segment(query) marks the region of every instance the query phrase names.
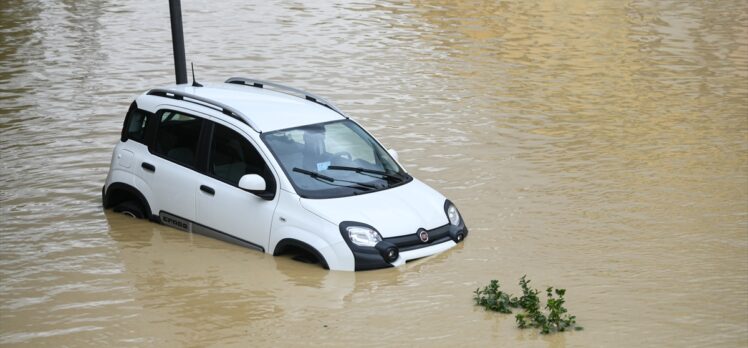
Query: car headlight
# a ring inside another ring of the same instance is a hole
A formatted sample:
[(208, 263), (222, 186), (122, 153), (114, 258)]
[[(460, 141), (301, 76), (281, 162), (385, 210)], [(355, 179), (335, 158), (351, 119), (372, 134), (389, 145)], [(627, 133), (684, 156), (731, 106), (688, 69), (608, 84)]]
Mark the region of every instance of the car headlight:
[(376, 231), (370, 228), (361, 226), (350, 226), (346, 228), (350, 241), (356, 245), (366, 247), (374, 247), (378, 243), (382, 241), (381, 235)]
[(460, 217), (459, 212), (458, 212), (456, 207), (452, 204), (450, 204), (447, 209), (447, 215), (450, 223), (455, 226), (459, 226), (460, 222)]

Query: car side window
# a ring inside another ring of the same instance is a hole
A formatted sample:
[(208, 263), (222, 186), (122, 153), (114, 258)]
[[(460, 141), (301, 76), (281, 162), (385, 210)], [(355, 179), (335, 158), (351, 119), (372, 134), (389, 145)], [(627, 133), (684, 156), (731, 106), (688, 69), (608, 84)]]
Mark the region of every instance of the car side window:
[(208, 171), (210, 175), (237, 187), (241, 176), (248, 174), (257, 174), (263, 177), (266, 182), (266, 192), (274, 192), (274, 180), (264, 160), (254, 147), (243, 136), (227, 127), (219, 124), (215, 124), (211, 143), (208, 167)]
[(203, 120), (199, 118), (172, 111), (164, 111), (161, 115), (156, 137), (154, 149), (154, 153), (172, 161), (190, 167), (195, 167), (200, 133)]
[(146, 129), (151, 117), (151, 114), (137, 108), (137, 106), (134, 102), (131, 106), (125, 119), (122, 135), (122, 141), (131, 140), (144, 144), (145, 144), (146, 134)]

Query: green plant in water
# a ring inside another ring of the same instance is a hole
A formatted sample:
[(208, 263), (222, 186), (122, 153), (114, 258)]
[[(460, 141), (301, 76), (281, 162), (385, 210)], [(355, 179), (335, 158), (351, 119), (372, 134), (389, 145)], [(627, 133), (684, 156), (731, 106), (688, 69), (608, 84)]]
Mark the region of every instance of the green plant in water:
[(495, 311), (508, 314), (512, 313), (510, 307), (517, 307), (517, 299), (511, 297), (511, 295), (500, 290), (500, 286), (498, 280), (491, 280), (490, 284), (482, 289), (479, 288), (474, 291), (474, 298), (476, 305), (482, 306), (487, 310)]
[(519, 284), (523, 293), (519, 300), (519, 306), (526, 312), (515, 316), (519, 328), (536, 327), (545, 323), (546, 319), (540, 310), (540, 300), (538, 296), (539, 291), (529, 286), (530, 280), (526, 280), (526, 275), (523, 275), (520, 280)]
[(512, 313), (511, 308), (521, 307), (525, 312), (516, 314), (515, 318), (519, 328), (538, 328), (543, 335), (554, 332), (562, 332), (568, 329), (582, 330), (582, 326), (576, 326), (576, 317), (568, 314), (568, 310), (564, 306), (565, 301), (564, 297), (566, 290), (549, 287), (546, 290), (547, 299), (545, 308), (548, 314), (544, 314), (541, 308), (538, 290), (530, 287), (529, 282), (524, 275), (519, 282), (523, 295), (518, 298), (500, 290), (498, 281), (493, 279), (487, 287), (476, 289), (474, 298), (476, 305), (480, 305), (489, 310), (505, 313)]
[[(575, 330), (581, 330), (582, 327), (575, 326), (577, 317), (566, 314), (568, 311), (563, 305), (565, 302), (564, 296), (566, 289), (554, 289), (550, 287), (546, 289), (547, 297), (547, 301), (546, 308), (548, 312), (547, 320), (542, 332), (547, 333), (554, 331), (564, 331), (568, 328), (574, 327)], [(554, 297), (554, 291), (558, 298)]]

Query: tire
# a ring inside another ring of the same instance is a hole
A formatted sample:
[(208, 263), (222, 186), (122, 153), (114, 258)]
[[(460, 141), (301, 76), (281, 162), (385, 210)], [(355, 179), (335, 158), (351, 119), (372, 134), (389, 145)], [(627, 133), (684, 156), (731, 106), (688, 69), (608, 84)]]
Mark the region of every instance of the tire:
[(125, 201), (115, 206), (113, 209), (114, 212), (121, 213), (128, 216), (139, 219), (144, 219), (145, 215), (139, 203), (135, 201)]

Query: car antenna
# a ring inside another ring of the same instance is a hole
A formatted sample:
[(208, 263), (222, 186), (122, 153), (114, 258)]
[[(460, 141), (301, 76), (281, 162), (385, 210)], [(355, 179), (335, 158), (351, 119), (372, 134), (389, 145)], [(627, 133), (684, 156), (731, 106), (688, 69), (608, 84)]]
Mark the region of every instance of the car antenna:
[(193, 80), (192, 87), (203, 87), (203, 85), (197, 82), (195, 78), (194, 67), (194, 62), (191, 62), (192, 74)]

